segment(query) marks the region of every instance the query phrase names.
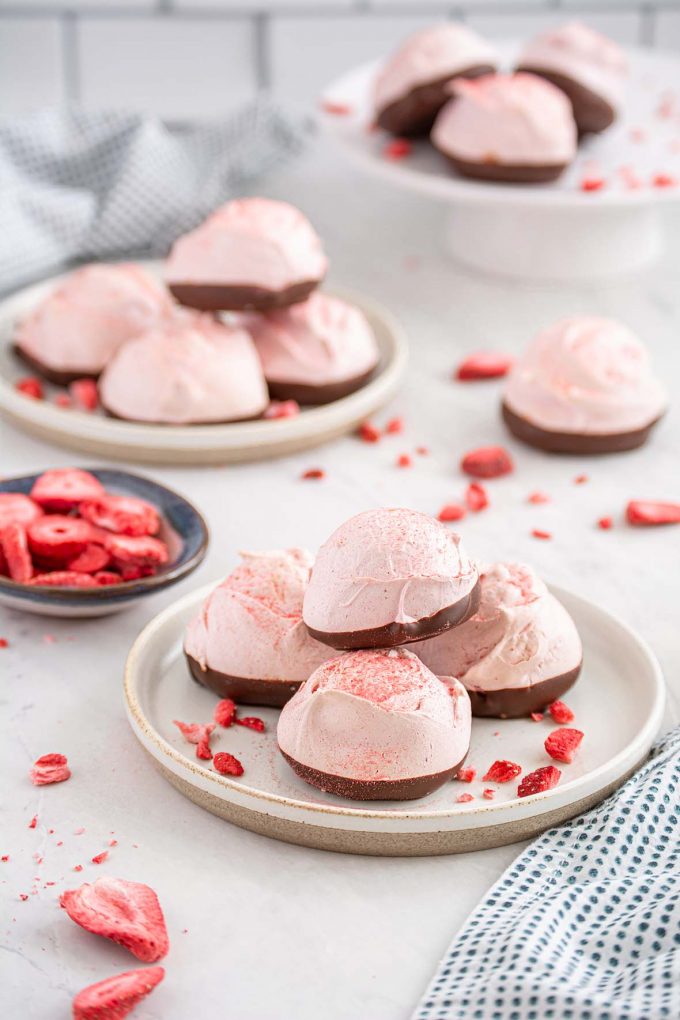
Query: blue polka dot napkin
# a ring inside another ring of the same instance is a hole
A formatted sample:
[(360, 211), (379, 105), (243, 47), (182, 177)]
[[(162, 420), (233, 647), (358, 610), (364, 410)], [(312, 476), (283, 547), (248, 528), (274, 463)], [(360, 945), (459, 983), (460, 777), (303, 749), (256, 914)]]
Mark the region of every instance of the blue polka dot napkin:
[(680, 728), (656, 744), (649, 760), (621, 789), (592, 811), (544, 834), (525, 850), (494, 886), (455, 939), (412, 1020), (679, 1020), (680, 1012)]

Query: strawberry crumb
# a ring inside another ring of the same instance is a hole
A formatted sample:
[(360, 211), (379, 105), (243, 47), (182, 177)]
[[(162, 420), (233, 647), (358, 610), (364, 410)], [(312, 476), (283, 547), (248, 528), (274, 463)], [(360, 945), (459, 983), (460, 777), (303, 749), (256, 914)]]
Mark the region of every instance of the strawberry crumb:
[(531, 535), (536, 538), (542, 540), (548, 540), (552, 539), (552, 533), (542, 529), (532, 529)]
[(232, 699), (226, 698), (218, 702), (214, 710), (213, 717), (216, 723), (224, 728), (228, 728), (234, 723), (236, 715), (236, 707), (235, 703)]
[(476, 775), (476, 769), (468, 767), (459, 769), (457, 773), (455, 778), (460, 781), (467, 783), (469, 783), (473, 781)]
[(546, 752), (551, 758), (568, 764), (572, 763), (575, 753), (579, 746), (582, 740), (584, 735), (582, 731), (572, 728), (564, 727), (550, 733), (546, 739), (544, 745)]
[(38, 819), (37, 816), (34, 816), (29, 823), (29, 829), (34, 829), (36, 828)]
[(626, 509), (626, 519), (629, 524), (636, 526), (654, 526), (680, 523), (680, 504), (667, 502), (633, 500), (628, 503)]
[(395, 138), (385, 146), (382, 153), (384, 158), (391, 161), (398, 161), (407, 157), (412, 153), (412, 144), (407, 139)]
[(544, 716), (542, 712), (530, 712), (530, 718), (535, 722), (540, 722), (543, 720)]
[(517, 793), (519, 797), (526, 797), (537, 793), (546, 791), (556, 786), (561, 776), (560, 770), (553, 766), (546, 766), (540, 768), (525, 776), (518, 787)]
[(26, 902), (29, 898), (28, 894), (22, 893), (20, 893), (19, 896), (20, 900)]
[(32, 399), (41, 400), (45, 397), (41, 381), (35, 377), (24, 377), (15, 383), (15, 390)]
[(396, 417), (388, 421), (385, 427), (385, 434), (401, 434), (404, 430), (404, 422), (402, 417)]
[(467, 357), (455, 370), (454, 378), (460, 381), (476, 381), (499, 378), (507, 375), (513, 365), (513, 359), (506, 355), (493, 352), (478, 352)]
[(329, 114), (339, 116), (347, 116), (353, 113), (353, 109), (349, 104), (337, 102), (327, 99), (323, 99), (321, 102), (321, 107), (323, 111)]
[(537, 505), (544, 504), (550, 502), (550, 498), (547, 494), (537, 491), (532, 493), (528, 496), (527, 500), (530, 504)]
[(659, 173), (652, 178), (652, 186), (656, 188), (668, 188), (677, 186), (678, 181), (673, 177), (667, 174)]
[(563, 702), (559, 700), (557, 700), (548, 706), (548, 710), (553, 720), (559, 724), (565, 724), (573, 721), (575, 716), (572, 710)]
[(108, 845), (110, 847), (114, 847), (118, 845), (118, 841), (114, 838), (113, 838), (109, 840)]
[(482, 777), (484, 781), (494, 782), (499, 784), (508, 782), (518, 776), (522, 771), (521, 766), (513, 762), (506, 760), (496, 760), (489, 768), (484, 776)]
[(488, 495), (482, 484), (478, 483), (470, 483), (466, 490), (465, 499), (468, 509), (476, 513), (488, 507), (489, 503)]
[(430, 451), (428, 447), (422, 445), (417, 447), (416, 448), (416, 453), (421, 456), (425, 456), (429, 455)]
[(55, 405), (64, 409), (68, 409), (72, 407), (72, 402), (70, 397), (65, 393), (60, 393), (55, 396), (54, 401)]
[(364, 422), (359, 427), (357, 434), (361, 440), (367, 443), (378, 443), (381, 437), (381, 434), (377, 427), (369, 422)]
[(238, 725), (259, 732), (264, 732), (266, 728), (263, 720), (258, 717), (236, 717), (234, 721)]
[(80, 864), (76, 865), (75, 865), (73, 869), (76, 872), (80, 872), (83, 870), (83, 866)]
[(412, 459), (410, 455), (404, 453), (404, 454), (399, 455), (396, 462), (396, 466), (400, 468), (407, 468), (411, 467), (413, 463)]
[(585, 474), (580, 474), (573, 479), (574, 484), (579, 485), (585, 484), (589, 481), (589, 477)]
[(217, 772), (223, 775), (241, 776), (244, 772), (244, 769), (240, 761), (234, 756), (227, 752), (220, 752), (214, 755), (213, 764)]
[(325, 478), (325, 470), (318, 468), (311, 468), (313, 469), (308, 469), (302, 473), (301, 478), (304, 480), (319, 480)]
[(469, 793), (464, 793), (459, 795), (456, 799), (456, 803), (467, 803), (472, 801), (475, 799), (474, 796)]
[(588, 177), (583, 179), (580, 184), (580, 189), (584, 192), (593, 192), (601, 190), (607, 185), (603, 178), (595, 177)]
[(42, 756), (36, 760), (29, 774), (33, 784), (37, 786), (63, 782), (70, 778), (71, 772), (68, 766), (66, 757), (62, 754), (50, 753)]
[(597, 527), (603, 530), (610, 530), (613, 526), (613, 520), (611, 516), (606, 516), (601, 518), (597, 522)]
[(268, 420), (274, 420), (295, 417), (300, 414), (300, 407), (297, 401), (293, 400), (279, 401), (273, 400), (269, 405), (265, 411), (263, 417)]
[(10, 859), (9, 855), (2, 855), (0, 858), (1, 861), (5, 863), (9, 861)]
[(98, 854), (92, 857), (91, 862), (94, 864), (98, 865), (106, 861), (109, 855), (109, 851), (103, 851)]
[(483, 797), (486, 799), (493, 799), (495, 795), (495, 790), (491, 788), (487, 788), (483, 790)]
[(463, 472), (476, 478), (495, 478), (512, 472), (514, 467), (510, 454), (503, 447), (484, 447), (468, 452), (463, 458), (460, 465)]
[(466, 511), (464, 507), (458, 504), (447, 504), (442, 507), (437, 516), (437, 519), (441, 522), (449, 522), (461, 520), (466, 516)]
[(4, 649), (8, 647), (9, 645), (9, 641), (5, 638), (0, 638), (0, 649)]

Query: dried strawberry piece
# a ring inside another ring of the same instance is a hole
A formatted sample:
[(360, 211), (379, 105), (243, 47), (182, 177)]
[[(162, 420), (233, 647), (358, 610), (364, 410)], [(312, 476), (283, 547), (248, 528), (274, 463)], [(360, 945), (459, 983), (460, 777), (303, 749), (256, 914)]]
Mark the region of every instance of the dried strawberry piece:
[(94, 574), (94, 578), (99, 586), (104, 586), (121, 583), (123, 579), (121, 575), (113, 571), (108, 571), (104, 570), (102, 571), (98, 571)]
[(6, 525), (0, 534), (0, 543), (7, 568), (11, 579), (19, 583), (27, 583), (33, 575), (33, 566), (28, 547), (27, 533), (26, 529), (22, 524), (14, 522)]
[(680, 504), (668, 502), (646, 501), (633, 500), (628, 503), (626, 510), (626, 519), (631, 525), (642, 526), (653, 526), (680, 523)]
[(73, 381), (68, 387), (70, 395), (74, 403), (88, 411), (93, 411), (98, 407), (99, 401), (97, 385), (93, 379), (89, 378), (83, 378)]
[(526, 775), (521, 782), (518, 787), (517, 793), (519, 797), (526, 797), (537, 793), (546, 791), (556, 786), (561, 776), (561, 771), (553, 766), (544, 766)]
[(102, 546), (94, 543), (88, 543), (80, 554), (67, 564), (68, 570), (93, 574), (104, 569), (108, 564), (110, 560), (109, 555)]
[(169, 556), (166, 544), (160, 540), (150, 536), (133, 536), (114, 534), (108, 534), (104, 540), (104, 547), (113, 559), (119, 563), (140, 566), (150, 565), (155, 566), (162, 565), (168, 562)]
[(258, 732), (264, 732), (266, 728), (263, 719), (256, 717), (236, 717), (234, 721), (238, 725), (251, 729)]
[(63, 754), (51, 753), (42, 756), (35, 761), (30, 773), (31, 782), (37, 786), (63, 782), (71, 778), (71, 772), (68, 766), (67, 759)]
[(530, 494), (527, 499), (528, 502), (535, 505), (538, 505), (550, 502), (550, 498), (547, 494), (537, 491)]
[(565, 724), (573, 721), (575, 717), (573, 711), (563, 702), (559, 700), (556, 700), (548, 706), (548, 710), (553, 720), (559, 724)]
[(483, 790), (483, 797), (486, 799), (493, 799), (495, 795), (495, 790), (491, 788), (487, 788)]
[(108, 859), (109, 853), (108, 851), (103, 851), (96, 855), (91, 858), (91, 862), (97, 865), (103, 863)]
[(554, 759), (560, 761), (567, 763), (571, 763), (584, 735), (582, 731), (572, 728), (564, 727), (552, 732), (545, 740), (544, 745), (547, 754)]
[(552, 533), (546, 530), (536, 528), (531, 531), (531, 536), (540, 540), (548, 540), (552, 539)]
[(437, 520), (444, 523), (461, 520), (466, 514), (465, 508), (458, 504), (447, 504), (442, 507), (437, 516)]
[(123, 946), (141, 961), (149, 963), (156, 962), (168, 953), (169, 943), (164, 917), (156, 894), (148, 885), (111, 877), (102, 877), (92, 884), (86, 882), (77, 889), (63, 892), (59, 902), (72, 920), (91, 933), (110, 939)]
[(597, 523), (598, 527), (602, 530), (610, 530), (613, 526), (613, 520), (611, 516), (606, 516), (599, 519)]
[(173, 720), (173, 724), (177, 726), (182, 734), (189, 743), (195, 744), (197, 748), (196, 753), (197, 758), (204, 760), (210, 760), (213, 756), (210, 747), (210, 737), (215, 728), (215, 723), (205, 724), (196, 724), (198, 723), (187, 724), (177, 720)]
[(369, 422), (364, 422), (359, 426), (358, 433), (359, 437), (365, 442), (370, 443), (377, 443), (381, 438), (381, 434), (378, 428)]
[(64, 409), (72, 408), (72, 401), (70, 397), (65, 393), (58, 393), (54, 398), (54, 403), (55, 405)]
[(79, 507), (79, 514), (93, 525), (111, 532), (135, 537), (156, 534), (160, 527), (160, 519), (156, 508), (145, 500), (133, 497), (106, 495), (98, 499), (83, 501)]
[(234, 756), (227, 752), (218, 752), (213, 759), (213, 765), (217, 772), (223, 775), (239, 776), (244, 774), (244, 769), (240, 761)]
[(476, 769), (469, 767), (459, 769), (457, 773), (455, 778), (460, 781), (467, 783), (469, 783), (473, 781), (476, 775)]
[(461, 469), (467, 474), (477, 478), (494, 478), (513, 472), (513, 463), (509, 453), (504, 448), (491, 446), (477, 449), (466, 454), (461, 461)]
[(5, 638), (0, 638), (0, 649), (4, 649), (8, 647), (9, 647), (9, 641)]
[(677, 186), (678, 182), (676, 178), (664, 173), (658, 173), (652, 177), (652, 186), (658, 188), (668, 188)]
[(32, 585), (39, 585), (55, 587), (68, 587), (87, 588), (98, 587), (98, 582), (92, 575), (71, 570), (63, 570), (37, 574), (28, 582)]
[(327, 99), (322, 99), (321, 104), (323, 111), (332, 115), (343, 116), (349, 116), (353, 111), (353, 107), (345, 103), (338, 102)]
[(120, 572), (121, 580), (125, 582), (131, 582), (147, 576), (153, 576), (156, 572), (155, 568), (149, 566), (133, 565), (135, 564), (113, 563), (114, 567)]
[(44, 399), (44, 391), (41, 381), (36, 377), (30, 376), (22, 378), (15, 383), (15, 390), (32, 399), (39, 400)]
[(530, 713), (530, 718), (535, 722), (539, 722), (543, 721), (544, 713), (535, 711)]
[(479, 512), (488, 507), (489, 503), (488, 495), (484, 487), (479, 483), (470, 483), (466, 489), (465, 500), (468, 507), (472, 512)]
[(411, 154), (412, 150), (412, 144), (408, 139), (396, 138), (386, 144), (383, 150), (383, 157), (391, 161), (398, 161), (405, 158)]
[(304, 480), (322, 480), (325, 476), (325, 470), (318, 468), (311, 468), (313, 469), (308, 469), (303, 472), (300, 477)]
[(273, 420), (295, 417), (300, 414), (300, 406), (296, 400), (292, 400), (280, 401), (272, 400), (262, 416), (266, 419)]
[(467, 803), (472, 801), (475, 799), (473, 795), (469, 793), (464, 793), (459, 795), (456, 799), (456, 803)]
[(455, 376), (459, 381), (477, 381), (503, 377), (508, 374), (513, 364), (513, 359), (506, 355), (494, 352), (478, 352), (467, 357), (457, 368)]
[(404, 420), (399, 416), (388, 421), (385, 427), (385, 434), (401, 434), (404, 430)]
[(582, 179), (580, 186), (582, 191), (587, 192), (593, 192), (601, 190), (607, 185), (603, 178), (591, 177)]
[(92, 535), (90, 525), (85, 520), (56, 513), (39, 517), (28, 526), (28, 541), (31, 551), (36, 558), (52, 563), (63, 565), (71, 561), (82, 552), (91, 540)]
[(163, 979), (166, 971), (161, 967), (153, 967), (122, 973), (98, 982), (83, 989), (75, 997), (72, 1008), (73, 1020), (123, 1020)]
[(398, 456), (396, 463), (396, 467), (405, 468), (411, 467), (413, 463), (412, 459), (410, 455), (404, 453)]
[(498, 783), (506, 783), (517, 777), (522, 771), (521, 766), (513, 762), (506, 760), (496, 760), (489, 768), (483, 777), (483, 780)]
[(18, 523), (27, 526), (34, 520), (42, 515), (43, 511), (32, 499), (22, 493), (5, 492), (0, 494), (0, 532), (10, 523)]
[(38, 819), (37, 816), (33, 816), (33, 817), (29, 823), (29, 829), (34, 829), (37, 827), (37, 823)]
[(236, 717), (236, 704), (232, 699), (226, 698), (219, 701), (215, 707), (213, 717), (216, 723), (222, 727), (227, 728), (231, 726), (234, 722)]
[(86, 499), (93, 499), (104, 495), (104, 488), (97, 478), (89, 472), (73, 468), (49, 470), (40, 476), (33, 485), (30, 495), (44, 510), (51, 512), (67, 512), (73, 509)]

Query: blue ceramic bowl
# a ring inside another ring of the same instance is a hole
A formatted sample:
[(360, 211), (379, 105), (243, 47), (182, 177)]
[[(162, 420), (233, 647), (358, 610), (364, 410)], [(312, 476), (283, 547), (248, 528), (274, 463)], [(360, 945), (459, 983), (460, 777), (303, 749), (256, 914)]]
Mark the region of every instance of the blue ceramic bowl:
[[(0, 575), (0, 605), (33, 613), (64, 617), (82, 617), (106, 615), (125, 609), (141, 599), (172, 585), (195, 570), (205, 557), (210, 539), (207, 524), (197, 509), (179, 494), (148, 478), (120, 470), (85, 468), (100, 480), (109, 493), (141, 498), (153, 504), (159, 511), (162, 521), (159, 537), (168, 543), (170, 562), (155, 575), (128, 582), (94, 588), (71, 588), (20, 584)], [(0, 492), (17, 492), (28, 494), (40, 473), (0, 481)]]

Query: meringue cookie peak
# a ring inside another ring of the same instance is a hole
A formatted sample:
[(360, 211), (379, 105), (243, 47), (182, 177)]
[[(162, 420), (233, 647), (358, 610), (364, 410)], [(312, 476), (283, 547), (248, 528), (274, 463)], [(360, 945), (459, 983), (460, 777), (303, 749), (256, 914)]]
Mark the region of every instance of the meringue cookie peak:
[(103, 406), (118, 417), (139, 421), (174, 424), (229, 421), (255, 417), (263, 412), (268, 402), (268, 394), (260, 363), (251, 337), (244, 329), (219, 322), (211, 316), (178, 309), (170, 321), (127, 342), (110, 362), (100, 381), (100, 395)]
[(434, 125), (431, 137), (435, 146), (447, 156), (473, 163), (493, 163), (522, 166), (564, 165), (572, 160), (576, 152), (577, 132), (570, 102), (560, 90), (550, 83), (534, 75), (519, 72), (511, 75), (493, 74), (470, 80), (457, 77), (450, 86), (454, 96), (440, 112)]
[(509, 375), (503, 399), (510, 410), (535, 425), (548, 431), (584, 434), (610, 434), (623, 433), (645, 427), (662, 415), (667, 402), (665, 390), (653, 373), (646, 350), (635, 335), (624, 325), (614, 320), (596, 317), (576, 317), (562, 320), (539, 333)]
[(300, 682), (305, 679), (331, 654), (328, 648), (310, 637), (302, 621), (302, 603), (313, 560), (306, 550), (293, 548), (287, 550), (256, 553), (241, 553), (242, 562), (206, 599), (200, 611), (189, 624), (185, 638), (185, 650), (204, 670), (209, 668), (234, 677)]
[(325, 773), (363, 781), (392, 781), (430, 775), (451, 769), (463, 759), (469, 747), (471, 719), (469, 699), (462, 685), (450, 679), (450, 688), (428, 670), (416, 656), (404, 649), (352, 652), (340, 658), (331, 659), (316, 670), (283, 709), (279, 721), (277, 735), (280, 748), (290, 758), (301, 764)]
[(566, 610), (529, 566), (519, 563), (494, 563), (480, 573), (481, 599), (476, 614), (450, 634), (446, 633), (417, 645), (417, 654), (431, 670), (457, 676), (469, 691), (494, 691), (527, 687), (567, 673), (579, 666), (582, 658), (582, 646), (576, 627)]

